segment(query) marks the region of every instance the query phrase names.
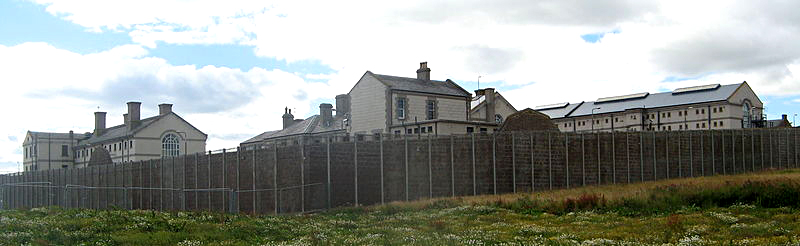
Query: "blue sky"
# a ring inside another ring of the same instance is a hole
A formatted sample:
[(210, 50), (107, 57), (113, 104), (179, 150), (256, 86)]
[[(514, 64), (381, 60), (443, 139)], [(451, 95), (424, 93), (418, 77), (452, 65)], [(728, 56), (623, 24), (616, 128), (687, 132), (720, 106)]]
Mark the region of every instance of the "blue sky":
[[(601, 1), (592, 6), (570, 1), (555, 1), (546, 5), (506, 0), (479, 2), (447, 0), (433, 2), (413, 0), (400, 2), (342, 1), (281, 2), (277, 1), (193, 2), (173, 0), (151, 1), (102, 1), (0, 0), (0, 80), (5, 88), (0, 93), (0, 103), (21, 106), (3, 108), (3, 113), (21, 120), (0, 124), (5, 137), (0, 137), (0, 172), (14, 171), (21, 158), (20, 147), (25, 131), (91, 131), (93, 111), (100, 109), (109, 113), (109, 125), (120, 124), (126, 100), (143, 101), (143, 116), (155, 113), (157, 103), (174, 103), (175, 111), (210, 135), (208, 149), (228, 148), (257, 133), (278, 128), (283, 107), (293, 108), (297, 118), (316, 115), (320, 103), (332, 103), (335, 95), (346, 93), (365, 71), (401, 76), (413, 77), (419, 62), (428, 61), (434, 79), (452, 79), (469, 91), (476, 89), (479, 75), (481, 87), (495, 87), (518, 109), (551, 103), (589, 101), (601, 97), (644, 92), (661, 92), (680, 87), (717, 83), (730, 84), (746, 80), (766, 104), (769, 119), (800, 112), (800, 25), (800, 15), (786, 9), (799, 9), (800, 3), (771, 4), (745, 1), (711, 1), (693, 4), (671, 1)], [(738, 17), (746, 14), (762, 21), (750, 22)], [(356, 11), (368, 7), (370, 12)], [(437, 9), (449, 9), (443, 14)]]

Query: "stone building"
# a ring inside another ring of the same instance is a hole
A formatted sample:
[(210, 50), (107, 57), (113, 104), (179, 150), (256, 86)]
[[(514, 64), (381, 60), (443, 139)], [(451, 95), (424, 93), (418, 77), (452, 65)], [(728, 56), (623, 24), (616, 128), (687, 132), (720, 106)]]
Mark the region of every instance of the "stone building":
[(763, 104), (751, 88), (745, 81), (741, 83), (725, 85), (715, 84), (675, 89), (671, 92), (655, 93), (640, 93), (628, 95), (598, 98), (594, 101), (575, 103), (563, 103), (539, 106), (534, 109), (551, 117), (562, 132), (621, 131), (664, 131), (687, 130), (716, 129), (732, 129), (764, 127)]
[[(407, 134), (430, 135), (464, 134), (472, 132), (485, 132), (497, 130), (505, 117), (515, 112), (514, 107), (492, 88), (477, 90), (475, 97), (451, 80), (439, 81), (430, 79), (430, 69), (425, 62), (421, 62), (415, 78), (376, 74), (367, 70), (348, 93), (336, 96), (336, 115), (331, 115), (333, 104), (320, 104), (320, 113), (303, 120), (296, 120), (287, 108), (283, 117), (283, 129), (265, 132), (243, 142), (242, 146), (248, 146), (259, 142), (280, 141), (287, 143), (301, 142), (313, 136), (351, 136), (355, 134), (388, 134), (403, 135)], [(326, 141), (327, 138), (314, 138), (314, 141)]]
[[(92, 157), (107, 156), (112, 162), (123, 162), (144, 160), (175, 156), (200, 152), (204, 152), (207, 135), (196, 128), (172, 111), (172, 104), (159, 104), (159, 115), (140, 119), (140, 102), (127, 102), (127, 113), (123, 114), (124, 124), (106, 128), (106, 112), (95, 112), (95, 127), (93, 132), (84, 134), (31, 132), (29, 131), (23, 144), (25, 170), (44, 170), (61, 168), (84, 167), (92, 163)], [(99, 150), (104, 155), (95, 155)]]

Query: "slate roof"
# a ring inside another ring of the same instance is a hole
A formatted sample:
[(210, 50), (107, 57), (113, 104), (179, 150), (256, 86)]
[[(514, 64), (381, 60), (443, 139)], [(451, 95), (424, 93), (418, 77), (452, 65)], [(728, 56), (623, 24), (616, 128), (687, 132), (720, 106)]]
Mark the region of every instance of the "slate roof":
[[(65, 139), (69, 139), (69, 133), (65, 133), (45, 132), (41, 132), (29, 131), (30, 135), (36, 138), (54, 138)], [(77, 139), (84, 136), (83, 135), (83, 134), (76, 133), (72, 135), (74, 136), (73, 137)]]
[(592, 108), (601, 108), (594, 111), (594, 114), (599, 114), (624, 111), (628, 109), (643, 108), (656, 108), (681, 105), (721, 101), (727, 100), (743, 83), (723, 85), (715, 89), (673, 94), (673, 91), (650, 94), (644, 97), (640, 98), (599, 103), (592, 101), (575, 104), (570, 103), (565, 107), (537, 110), (540, 112), (546, 114), (552, 118), (557, 118), (583, 116), (592, 115)]
[[(485, 100), (485, 95), (479, 95), (481, 96), (473, 97), (470, 103), (470, 111), (475, 111), (478, 107), (482, 105)], [(515, 107), (502, 96), (499, 92), (495, 92), (495, 101), (502, 100), (506, 102), (513, 110), (517, 111)]]
[(190, 126), (202, 134), (207, 136), (207, 135), (173, 112), (163, 115), (159, 115), (143, 119), (141, 119), (138, 125), (133, 129), (129, 130), (127, 126), (123, 124), (104, 129), (106, 130), (100, 136), (92, 134), (90, 138), (79, 141), (77, 145), (92, 145), (96, 143), (100, 143), (120, 138), (126, 138), (132, 136), (136, 133), (146, 128), (153, 123), (164, 117), (168, 115), (175, 115), (179, 119), (183, 121)]
[(470, 97), (473, 95), (465, 90), (454, 82), (450, 80), (442, 81), (432, 80), (428, 81), (420, 79), (377, 74), (367, 71), (380, 81), (393, 89), (407, 91), (428, 93), (462, 97)]
[(248, 144), (270, 139), (273, 139), (282, 137), (306, 134), (328, 133), (330, 132), (345, 131), (342, 126), (344, 117), (342, 116), (334, 116), (331, 126), (324, 127), (321, 116), (317, 115), (314, 115), (306, 119), (295, 123), (285, 129), (279, 130), (268, 131), (260, 134), (241, 143), (242, 144)]

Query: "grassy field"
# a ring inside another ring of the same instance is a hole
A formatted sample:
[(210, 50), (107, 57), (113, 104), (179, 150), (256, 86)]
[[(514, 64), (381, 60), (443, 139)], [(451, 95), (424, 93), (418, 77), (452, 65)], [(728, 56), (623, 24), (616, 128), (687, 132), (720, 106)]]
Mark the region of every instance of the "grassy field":
[(754, 174), (671, 180), (627, 185), (612, 185), (532, 193), (440, 199), (366, 207), (346, 208), (310, 215), (254, 216), (196, 212), (164, 212), (113, 210), (101, 211), (40, 208), (23, 211), (0, 211), (0, 244), (7, 245), (341, 245), (800, 245), (800, 170), (786, 170)]

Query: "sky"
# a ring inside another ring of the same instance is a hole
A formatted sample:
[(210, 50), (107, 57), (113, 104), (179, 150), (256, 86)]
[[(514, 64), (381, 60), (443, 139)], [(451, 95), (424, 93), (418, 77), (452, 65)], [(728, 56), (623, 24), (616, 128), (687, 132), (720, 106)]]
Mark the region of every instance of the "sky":
[(43, 0), (0, 0), (0, 113), (4, 118), (0, 127), (0, 173), (19, 171), (22, 156), (22, 144), (26, 131), (92, 132), (94, 111), (108, 112), (107, 126), (121, 125), (128, 101), (142, 101), (142, 118), (154, 116), (160, 103), (173, 103), (173, 110), (209, 136), (207, 143), (208, 150), (236, 147), (240, 142), (265, 131), (279, 129), (284, 106), (292, 109), (296, 119), (316, 115), (320, 103), (333, 103), (336, 95), (346, 93), (366, 71), (413, 78), (420, 62), (427, 61), (433, 80), (451, 79), (470, 92), (480, 87), (495, 87), (518, 109), (563, 102), (593, 101), (597, 98), (643, 92), (663, 92), (682, 87), (710, 84), (735, 84), (746, 80), (765, 104), (769, 119), (800, 113), (800, 11), (800, 1), (787, 0), (765, 1), (530, 0), (376, 1), (281, 1), (149, 0), (127, 1), (93, 0), (69, 1)]

